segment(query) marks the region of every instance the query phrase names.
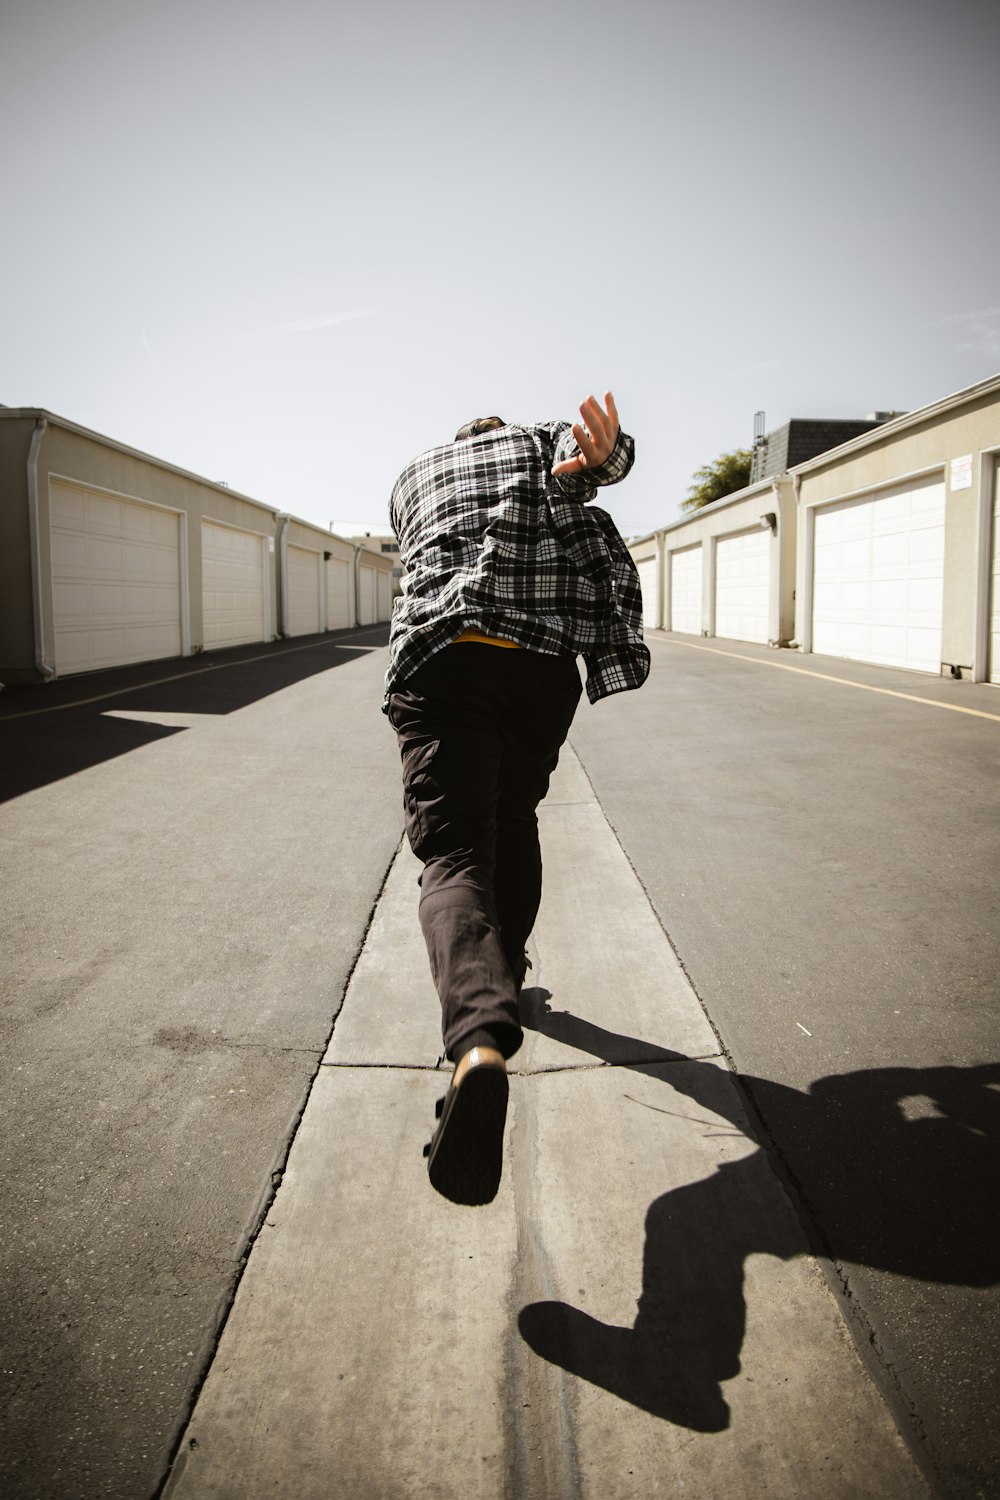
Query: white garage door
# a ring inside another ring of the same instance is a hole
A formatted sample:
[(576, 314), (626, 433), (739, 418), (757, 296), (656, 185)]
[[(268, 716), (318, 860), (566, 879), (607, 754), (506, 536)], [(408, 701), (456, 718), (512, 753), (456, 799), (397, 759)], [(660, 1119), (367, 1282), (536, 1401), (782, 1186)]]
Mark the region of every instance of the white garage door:
[(51, 560), (55, 666), (57, 674), (72, 673), (181, 654), (180, 534), (178, 514), (54, 480), (50, 485)]
[(715, 634), (720, 637), (767, 644), (769, 636), (771, 533), (758, 527), (752, 531), (719, 539), (716, 546)]
[(321, 629), (320, 608), (320, 574), (321, 558), (318, 552), (289, 545), (286, 554), (286, 574), (288, 593), (285, 627), (289, 636), (296, 636), (319, 633)]
[(350, 563), (344, 559), (332, 558), (326, 562), (326, 598), (327, 626), (329, 630), (348, 629), (351, 624), (350, 597)]
[(359, 625), (370, 625), (375, 623), (375, 569), (361, 565), (359, 569)]
[(871, 497), (825, 508), (816, 512), (814, 537), (813, 650), (818, 653), (936, 673), (940, 670), (944, 542), (945, 494), (943, 480), (933, 480), (898, 487)]
[(670, 559), (670, 630), (700, 635), (702, 631), (702, 545), (672, 553)]
[(638, 562), (637, 566), (642, 596), (642, 614), (643, 624), (651, 628), (656, 628), (658, 624), (657, 573), (657, 561), (655, 557)]
[(265, 639), (264, 602), (264, 538), (259, 534), (202, 522), (203, 613), (204, 649), (209, 650)]

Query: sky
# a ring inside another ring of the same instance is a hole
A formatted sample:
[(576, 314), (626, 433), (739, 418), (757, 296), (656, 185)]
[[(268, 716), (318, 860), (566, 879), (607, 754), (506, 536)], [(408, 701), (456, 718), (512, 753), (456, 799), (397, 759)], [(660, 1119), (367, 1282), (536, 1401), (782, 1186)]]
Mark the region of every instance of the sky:
[(874, 410), (912, 410), (1000, 372), (1000, 92), (996, 85), (1000, 6), (989, 0), (763, 0), (406, 0), (283, 0), (4, 0), (0, 12), (0, 127), (5, 144), (0, 252), (0, 404), (41, 408), (323, 526), (343, 517), (380, 531), (394, 478), (409, 459), (481, 414), (522, 422), (576, 418), (581, 399), (611, 389), (638, 452), (631, 476), (602, 499), (626, 536), (674, 521), (698, 467), (751, 442), (758, 409), (771, 431), (793, 417), (862, 417)]

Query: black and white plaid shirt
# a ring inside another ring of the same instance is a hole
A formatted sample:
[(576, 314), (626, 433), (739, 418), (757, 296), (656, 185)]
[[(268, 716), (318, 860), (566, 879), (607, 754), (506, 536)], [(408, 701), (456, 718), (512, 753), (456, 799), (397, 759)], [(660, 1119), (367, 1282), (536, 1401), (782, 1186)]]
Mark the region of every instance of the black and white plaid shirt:
[(614, 450), (600, 467), (552, 477), (552, 467), (579, 452), (569, 423), (559, 422), (527, 426), (510, 424), (422, 453), (403, 470), (393, 489), (389, 513), (406, 575), (405, 594), (396, 601), (391, 624), (387, 695), (467, 627), (546, 654), (583, 654), (587, 668), (587, 691), (590, 701), (643, 685), (651, 659), (642, 638), (641, 592), (636, 567), (610, 515), (586, 504), (598, 487), (618, 482), (630, 471), (634, 456), (634, 440), (620, 432)]

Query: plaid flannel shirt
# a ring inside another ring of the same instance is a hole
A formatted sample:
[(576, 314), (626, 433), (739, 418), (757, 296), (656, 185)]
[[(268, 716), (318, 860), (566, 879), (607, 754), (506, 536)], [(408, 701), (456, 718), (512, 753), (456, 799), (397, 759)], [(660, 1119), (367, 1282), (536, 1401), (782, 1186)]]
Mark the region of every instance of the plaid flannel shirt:
[(512, 424), (420, 454), (402, 471), (391, 494), (390, 517), (406, 575), (404, 596), (397, 598), (392, 618), (386, 696), (467, 627), (548, 654), (583, 654), (587, 669), (587, 694), (592, 703), (609, 694), (641, 686), (649, 672), (650, 656), (642, 638), (641, 592), (636, 567), (610, 515), (586, 504), (601, 486), (618, 482), (628, 473), (634, 458), (634, 440), (620, 432), (614, 450), (600, 467), (552, 477), (552, 467), (579, 452), (569, 423), (557, 422), (528, 426)]

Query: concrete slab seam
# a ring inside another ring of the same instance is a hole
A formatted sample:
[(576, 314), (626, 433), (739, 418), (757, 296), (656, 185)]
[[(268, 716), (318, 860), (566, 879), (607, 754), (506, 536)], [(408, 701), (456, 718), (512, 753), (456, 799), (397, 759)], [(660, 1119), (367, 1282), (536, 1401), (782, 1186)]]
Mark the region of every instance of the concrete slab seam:
[(652, 1062), (644, 1057), (617, 1059), (613, 1062), (604, 1060), (591, 1064), (585, 1063), (544, 1065), (532, 1068), (507, 1068), (511, 1077), (535, 1077), (560, 1076), (564, 1074), (581, 1074), (602, 1071), (622, 1070), (629, 1071), (639, 1068), (648, 1067), (668, 1071), (675, 1068), (683, 1068), (692, 1062), (712, 1062), (726, 1059), (719, 1053), (689, 1054), (675, 1061), (665, 1060)]
[(624, 845), (619, 832), (604, 809), (582, 757), (571, 737), (569, 744), (592, 791), (594, 801), (612, 834), (626, 862), (645, 898), (648, 906), (670, 949), (678, 968), (702, 1012), (705, 1019), (718, 1043), (719, 1055), (724, 1057), (733, 1075), (738, 1076), (734, 1060), (726, 1047), (723, 1039), (710, 1014), (707, 1006), (694, 983), (641, 875)]
[(242, 1235), (243, 1243), (236, 1260), (234, 1273), (217, 1304), (212, 1327), (206, 1340), (204, 1357), (190, 1390), (185, 1408), (169, 1436), (165, 1469), (150, 1499), (161, 1500), (170, 1484), (183, 1442), (222, 1341), (244, 1275), (254, 1246), (261, 1233), (282, 1181), (292, 1149), (322, 1067), (322, 1059), (330, 1044), (356, 969), (364, 949), (390, 873), (397, 858), (403, 839), (402, 832), (377, 889), (352, 963), (333, 1013), (327, 1035), (297, 1111), (293, 1114), (273, 1162), (268, 1181), (263, 1188)]

